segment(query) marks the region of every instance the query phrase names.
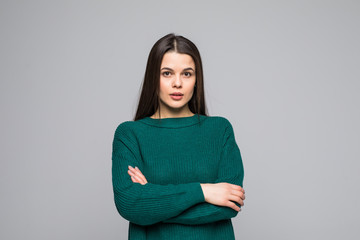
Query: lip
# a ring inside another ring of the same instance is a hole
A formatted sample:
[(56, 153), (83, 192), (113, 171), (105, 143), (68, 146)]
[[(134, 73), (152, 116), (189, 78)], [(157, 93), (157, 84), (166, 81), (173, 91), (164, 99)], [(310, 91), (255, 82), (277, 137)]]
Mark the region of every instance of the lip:
[(169, 95), (180, 95), (182, 96), (185, 95), (180, 92), (174, 92), (171, 94)]
[(183, 95), (176, 95), (170, 94), (170, 95), (173, 100), (181, 100), (183, 97)]

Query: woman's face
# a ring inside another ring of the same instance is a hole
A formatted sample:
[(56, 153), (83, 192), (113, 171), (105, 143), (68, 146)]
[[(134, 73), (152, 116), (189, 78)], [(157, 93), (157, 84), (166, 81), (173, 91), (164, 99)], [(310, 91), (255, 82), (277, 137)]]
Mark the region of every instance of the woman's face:
[(188, 107), (188, 103), (191, 98), (193, 94), (195, 82), (196, 82), (195, 70), (195, 64), (191, 56), (186, 54), (182, 54), (174, 52), (166, 52), (163, 57), (160, 69), (160, 90), (159, 95), (160, 99), (161, 115), (168, 115), (175, 112), (181, 114), (187, 114), (191, 113)]

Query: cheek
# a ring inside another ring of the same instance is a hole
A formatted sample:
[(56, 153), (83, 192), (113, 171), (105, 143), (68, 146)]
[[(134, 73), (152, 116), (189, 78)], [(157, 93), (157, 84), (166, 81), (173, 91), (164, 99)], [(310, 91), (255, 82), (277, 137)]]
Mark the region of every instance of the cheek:
[(193, 92), (195, 90), (194, 86), (195, 88), (195, 79), (193, 83), (192, 83), (188, 86), (188, 90), (189, 92)]
[(160, 80), (159, 93), (161, 95), (162, 95), (166, 94), (167, 90), (167, 86), (166, 82)]

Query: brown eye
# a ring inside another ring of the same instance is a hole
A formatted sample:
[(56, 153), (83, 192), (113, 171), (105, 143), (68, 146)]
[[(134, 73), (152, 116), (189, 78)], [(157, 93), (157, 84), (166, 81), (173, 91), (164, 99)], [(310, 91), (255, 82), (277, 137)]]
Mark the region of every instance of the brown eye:
[(164, 77), (165, 76), (170, 76), (171, 73), (168, 71), (166, 71), (162, 73)]
[(193, 75), (189, 72), (185, 72), (184, 75), (187, 77), (191, 77)]

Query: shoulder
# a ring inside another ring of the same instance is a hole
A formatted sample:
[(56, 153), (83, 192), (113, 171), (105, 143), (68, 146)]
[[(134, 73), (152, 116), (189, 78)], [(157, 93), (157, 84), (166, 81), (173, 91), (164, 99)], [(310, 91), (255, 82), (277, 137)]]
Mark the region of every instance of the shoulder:
[(214, 124), (218, 127), (225, 128), (225, 129), (230, 127), (231, 129), (232, 127), (232, 126), (231, 122), (228, 120), (229, 119), (223, 116), (208, 116), (208, 121), (212, 122)]
[(136, 121), (132, 121), (128, 120), (130, 121), (125, 121), (118, 124), (115, 130), (115, 136), (121, 136), (129, 138), (129, 137), (134, 136), (138, 129), (140, 124)]
[(124, 121), (117, 125), (114, 135), (113, 140), (113, 145), (115, 149), (120, 146), (125, 146), (129, 149), (134, 152), (139, 151), (139, 138), (141, 134), (141, 130), (139, 126), (140, 124), (136, 121)]
[(116, 128), (115, 131), (115, 133), (119, 133), (118, 132), (120, 133), (128, 131), (131, 129), (132, 121), (125, 121), (120, 123), (119, 123)]
[(225, 142), (229, 137), (231, 137), (235, 136), (234, 130), (232, 125), (229, 119), (223, 116), (212, 116), (208, 118), (211, 120), (209, 121), (213, 121), (213, 126), (216, 127), (219, 135), (220, 133)]

